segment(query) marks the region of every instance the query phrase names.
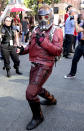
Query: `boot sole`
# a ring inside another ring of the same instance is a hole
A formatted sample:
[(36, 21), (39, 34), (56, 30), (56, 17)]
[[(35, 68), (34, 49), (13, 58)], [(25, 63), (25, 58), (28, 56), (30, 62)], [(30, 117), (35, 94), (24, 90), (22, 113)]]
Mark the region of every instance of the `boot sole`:
[(41, 122), (39, 122), (32, 128), (28, 128), (28, 127), (27, 125), (26, 130), (30, 130), (34, 129), (40, 125), (44, 120), (44, 118), (43, 118), (39, 121)]
[(40, 101), (40, 104), (43, 105), (56, 105), (57, 103), (57, 101), (53, 102), (47, 101), (48, 100), (46, 100)]

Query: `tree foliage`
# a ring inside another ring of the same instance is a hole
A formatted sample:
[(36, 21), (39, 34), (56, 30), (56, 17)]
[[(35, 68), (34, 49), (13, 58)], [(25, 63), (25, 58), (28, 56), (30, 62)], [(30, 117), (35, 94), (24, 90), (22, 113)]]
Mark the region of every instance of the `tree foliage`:
[[(31, 8), (36, 12), (36, 11), (38, 7), (36, 6), (38, 6), (37, 3), (38, 0), (24, 0), (24, 2), (25, 6)], [(43, 0), (44, 3), (50, 4), (55, 3), (57, 3), (61, 0)]]
[(61, 0), (44, 0), (45, 3), (52, 4), (52, 2), (57, 3)]
[[(30, 7), (35, 4), (36, 5), (37, 5), (37, 1), (39, 0), (24, 0), (24, 2), (26, 6), (26, 7)], [(50, 4), (52, 4), (52, 1), (55, 3), (59, 2), (61, 0), (43, 0), (43, 2)]]
[(6, 6), (8, 2), (8, 0), (0, 0), (0, 6), (1, 4), (0, 11), (0, 15), (2, 10), (3, 11)]

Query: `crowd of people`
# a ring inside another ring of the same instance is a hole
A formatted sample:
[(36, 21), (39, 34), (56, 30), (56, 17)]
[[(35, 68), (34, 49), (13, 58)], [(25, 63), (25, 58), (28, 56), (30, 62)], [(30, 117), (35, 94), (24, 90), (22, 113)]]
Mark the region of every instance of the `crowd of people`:
[[(29, 22), (25, 16), (20, 23), (19, 19), (15, 18), (12, 20), (10, 16), (6, 16), (5, 20), (4, 18), (4, 23), (2, 27), (1, 34), (2, 32), (1, 47), (1, 51), (4, 63), (4, 69), (6, 69), (7, 73), (7, 77), (10, 77), (10, 55), (14, 63), (14, 67), (16, 71), (16, 73), (20, 75), (22, 74), (19, 70), (20, 61), (19, 59), (19, 55), (22, 55), (29, 54), (29, 61), (31, 62), (30, 77), (28, 86), (26, 92), (26, 98), (28, 102), (31, 109), (33, 115), (32, 119), (28, 124), (26, 128), (27, 130), (31, 130), (38, 126), (44, 119), (40, 104), (47, 105), (55, 105), (57, 104), (57, 100), (55, 98), (50, 92), (43, 88), (43, 85), (51, 75), (54, 64), (56, 62), (57, 58), (61, 56), (62, 52), (64, 58), (70, 58), (70, 53), (71, 53), (75, 52), (72, 60), (72, 64), (70, 73), (67, 75), (63, 77), (68, 78), (74, 78), (77, 70), (77, 64), (81, 56), (84, 56), (84, 10), (81, 10), (80, 15), (80, 20), (77, 13), (70, 4), (66, 9), (66, 13), (64, 17), (64, 25), (65, 31), (64, 42), (63, 39), (63, 32), (61, 28), (62, 27), (56, 27), (53, 23), (54, 19), (54, 15), (52, 10), (49, 5), (45, 4), (44, 4), (39, 8), (38, 13), (38, 24), (34, 29), (34, 25), (29, 25)], [(79, 35), (80, 33), (80, 38), (79, 43), (76, 47), (76, 36)], [(27, 46), (25, 48), (23, 44), (20, 44), (21, 40), (23, 43), (24, 41), (28, 42)], [(40, 102), (40, 100), (38, 96), (40, 96), (46, 99), (46, 101), (44, 101)], [(20, 33), (22, 34), (22, 38), (19, 42)]]
[(72, 58), (70, 54), (75, 52), (75, 50), (78, 42), (79, 43), (80, 43), (80, 39), (81, 35), (80, 31), (78, 31), (76, 30), (76, 26), (75, 22), (76, 20), (79, 25), (83, 20), (81, 20), (81, 10), (79, 14), (76, 9), (74, 9), (70, 4), (66, 9), (66, 14), (64, 16), (64, 20), (65, 24), (64, 25), (65, 27), (64, 28), (65, 34), (63, 46), (63, 57), (70, 59)]
[(0, 42), (1, 42), (0, 47), (1, 52), (0, 50), (1, 55), (0, 58), (4, 60), (4, 64), (3, 69), (6, 69), (7, 73), (7, 77), (10, 77), (11, 76), (10, 69), (11, 69), (10, 64), (10, 56), (13, 61), (14, 63), (14, 68), (16, 69), (16, 73), (20, 75), (22, 74), (19, 70), (20, 61), (19, 58), (19, 53), (18, 55), (19, 48), (16, 47), (21, 47), (21, 45), (24, 46), (24, 43), (27, 42), (28, 42), (29, 38), (30, 35), (32, 30), (34, 27), (33, 19), (32, 15), (28, 20), (28, 17), (23, 17), (20, 21), (20, 19), (17, 15), (13, 17), (7, 16), (6, 16), (3, 22), (1, 30), (1, 34), (2, 36)]

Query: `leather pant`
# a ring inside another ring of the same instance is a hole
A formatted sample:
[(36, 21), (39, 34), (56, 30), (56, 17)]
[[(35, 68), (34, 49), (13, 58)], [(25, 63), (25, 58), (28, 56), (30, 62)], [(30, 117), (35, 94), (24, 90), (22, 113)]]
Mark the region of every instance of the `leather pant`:
[(30, 75), (29, 84), (26, 91), (26, 99), (29, 101), (40, 102), (38, 95), (42, 96), (41, 95), (42, 92), (42, 95), (44, 91), (45, 93), (45, 89), (41, 87), (43, 86), (43, 85), (46, 81), (50, 75), (52, 71), (52, 67), (47, 67), (44, 65), (40, 64), (36, 64), (33, 66), (31, 66)]

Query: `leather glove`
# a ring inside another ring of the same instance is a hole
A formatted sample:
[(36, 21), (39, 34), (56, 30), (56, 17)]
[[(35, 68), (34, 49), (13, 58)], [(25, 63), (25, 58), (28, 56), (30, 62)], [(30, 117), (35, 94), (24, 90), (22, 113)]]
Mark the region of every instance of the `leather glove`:
[(43, 34), (36, 33), (36, 43), (40, 46), (43, 41), (45, 37), (45, 35)]
[(24, 51), (24, 47), (22, 45), (21, 47), (18, 46), (16, 47), (20, 49), (19, 55), (20, 53), (20, 56), (23, 52)]

